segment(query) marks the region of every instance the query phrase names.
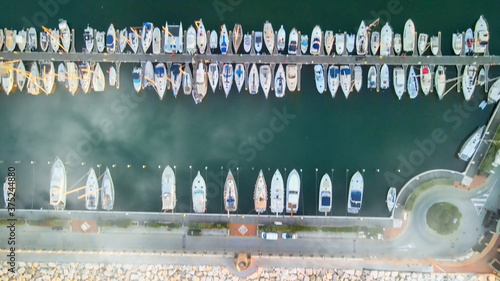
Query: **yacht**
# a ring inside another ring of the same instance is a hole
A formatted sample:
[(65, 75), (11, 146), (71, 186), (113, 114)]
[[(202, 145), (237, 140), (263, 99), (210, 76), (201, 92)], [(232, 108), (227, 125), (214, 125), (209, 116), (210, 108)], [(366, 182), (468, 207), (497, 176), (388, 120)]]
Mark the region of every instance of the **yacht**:
[(279, 98), (283, 97), (285, 94), (286, 84), (285, 73), (284, 68), (282, 64), (280, 64), (276, 73), (275, 76), (274, 84), (275, 96)]
[(358, 170), (353, 176), (351, 179), (350, 183), (348, 199), (348, 207), (347, 209), (348, 213), (357, 214), (358, 214), (361, 208), (362, 204), (363, 193), (364, 185), (363, 178), (360, 172)]
[(243, 37), (242, 26), (239, 24), (235, 24), (234, 28), (233, 29), (232, 37), (233, 43), (234, 53), (237, 54), (241, 44)]
[(331, 52), (333, 47), (335, 37), (333, 31), (326, 31), (325, 34), (324, 38), (325, 44), (325, 50), (327, 55), (330, 55)]
[(361, 66), (358, 65), (354, 67), (354, 85), (357, 92), (358, 92), (361, 90), (362, 84), (362, 70)]
[[(91, 67), (89, 63), (87, 62), (83, 62), (78, 65), (79, 70), (79, 75), (80, 87), (81, 87), (84, 94), (89, 92), (90, 87), (92, 78)], [(42, 65), (41, 63), (41, 68), (43, 72), (43, 70)]]
[[(23, 90), (25, 85), (26, 85), (26, 69), (24, 64), (22, 60), (19, 60), (19, 63), (17, 64), (16, 79), (17, 86), (20, 91), (22, 91)], [(62, 77), (66, 76), (64, 72)]]
[(310, 50), (310, 54), (313, 55), (319, 55), (322, 47), (322, 33), (321, 29), (319, 25), (316, 25), (312, 32), (311, 39)]
[[(41, 48), (43, 52), (46, 52), (48, 50), (49, 42), (49, 38), (48, 34), (44, 31), (41, 31), (40, 34), (40, 48)], [(7, 46), (7, 41), (5, 41), (5, 45)], [(93, 44), (93, 40), (92, 38), (92, 42)], [(7, 39), (8, 38), (4, 39), (7, 40)], [(3, 30), (2, 33), (3, 35)], [(86, 43), (87, 45), (87, 40)]]
[[(8, 177), (6, 177), (6, 180), (3, 185), (3, 192), (4, 198), (5, 208), (8, 208), (8, 205), (11, 200), (12, 198), (13, 200), (12, 201), (13, 203), (15, 199), (16, 183), (14, 179), (14, 181), (10, 181), (9, 182)], [(11, 196), (9, 198), (9, 194), (10, 192)]]
[(129, 31), (128, 36), (128, 41), (131, 48), (134, 53), (137, 53), (139, 45), (139, 36), (136, 30), (131, 28)]
[(367, 84), (367, 88), (370, 89), (376, 89), (377, 85), (377, 74), (376, 67), (372, 65), (373, 66), (370, 66), (368, 73)]
[(193, 55), (196, 51), (196, 32), (193, 26), (190, 26), (187, 31), (186, 36), (186, 50), (188, 54)]
[(255, 34), (255, 45), (254, 43), (255, 51), (258, 53), (260, 53), (262, 49), (262, 40), (263, 40), (262, 36), (263, 36), (261, 31), (256, 31)]
[(174, 210), (176, 205), (176, 181), (175, 174), (172, 168), (168, 164), (162, 174), (161, 182), (162, 204), (162, 211), (166, 212)]
[(362, 21), (358, 29), (358, 31), (356, 37), (356, 51), (358, 55), (366, 55), (368, 52), (368, 45), (369, 41), (367, 28), (364, 21)]
[(92, 86), (94, 91), (96, 92), (100, 92), (104, 91), (105, 87), (105, 77), (101, 67), (99, 63), (96, 63), (96, 64), (92, 77)]
[(423, 93), (426, 95), (429, 93), (432, 86), (432, 75), (430, 69), (430, 67), (426, 65), (420, 67), (420, 81)]
[(462, 33), (458, 32), (457, 33), (453, 33), (452, 38), (452, 45), (455, 55), (461, 55), (461, 53), (463, 46), (462, 47), (463, 38)]
[(408, 19), (405, 25), (403, 33), (403, 51), (406, 52), (413, 52), (415, 48), (415, 40), (416, 36), (415, 26), (412, 20)]
[[(50, 42), (51, 48), (53, 52), (58, 52), (60, 45), (61, 47), (59, 33), (57, 29), (52, 29), (50, 32), (49, 37), (50, 35)], [(14, 36), (15, 38), (15, 33)]]
[(497, 79), (490, 88), (488, 92), (488, 103), (497, 103), (500, 98), (500, 79)]
[(144, 53), (147, 53), (149, 48), (150, 48), (152, 42), (153, 32), (154, 27), (153, 23), (149, 22), (144, 22), (142, 26), (141, 39), (142, 37), (142, 48)]
[(234, 75), (233, 71), (233, 67), (231, 63), (227, 64), (224, 64), (222, 70), (222, 81), (223, 87), (226, 97), (227, 98), (231, 89), (231, 87), (233, 83), (233, 79)]
[(260, 170), (259, 173), (255, 186), (254, 191), (254, 199), (255, 211), (258, 213), (262, 213), (266, 211), (267, 205), (267, 186), (262, 170)]
[(189, 63), (185, 63), (184, 65), (183, 80), (182, 84), (183, 86), (183, 91), (185, 95), (190, 95), (192, 90), (193, 81), (191, 69)]
[(468, 138), (462, 147), (459, 153), (458, 154), (459, 158), (464, 161), (469, 161), (470, 159), (475, 153), (481, 141), (485, 126), (481, 126)]
[[(47, 95), (52, 93), (54, 90), (55, 70), (54, 65), (52, 61), (45, 61), (41, 63), (41, 77), (43, 81), (43, 86)], [(5, 85), (2, 80), (2, 84), (5, 89)]]
[(16, 42), (18, 47), (21, 52), (25, 52), (24, 51), (26, 47), (27, 41), (27, 34), (26, 30), (20, 30), (17, 35), (16, 38)]
[(323, 69), (322, 65), (317, 64), (317, 65), (314, 66), (314, 74), (315, 78), (316, 88), (321, 95), (325, 90), (324, 72)]
[(261, 65), (260, 68), (260, 78), (259, 76), (260, 83), (266, 98), (267, 99), (271, 87), (272, 79), (271, 69), (269, 65)]
[(231, 171), (230, 169), (227, 176), (224, 187), (224, 204), (226, 212), (234, 212), (237, 210), (238, 200), (238, 192), (236, 182)]
[(297, 84), (297, 78), (298, 70), (297, 65), (291, 64), (287, 64), (286, 69), (286, 79), (287, 87), (290, 92), (294, 92), (296, 90)]
[(106, 45), (105, 42), (105, 32), (99, 32), (99, 30), (96, 34), (95, 42), (98, 52), (101, 53), (104, 51)]
[(300, 190), (300, 177), (296, 169), (293, 169), (290, 173), (287, 180), (286, 197), (286, 212), (289, 213), (297, 213), (298, 211), (299, 206)]
[(145, 88), (149, 87), (154, 85), (154, 68), (151, 62), (152, 61), (145, 61), (147, 62), (143, 63), (143, 81), (142, 79), (143, 84), (142, 87)]
[(307, 53), (308, 45), (308, 35), (301, 35), (301, 50), (302, 54), (306, 54)]
[(400, 67), (395, 67), (393, 70), (393, 77), (394, 89), (397, 96), (400, 101), (404, 92), (405, 74), (404, 69)]
[(196, 76), (195, 85), (194, 91), (192, 91), (193, 97), (195, 98), (195, 102), (197, 103), (201, 102), (206, 95), (208, 86), (208, 80), (206, 67), (203, 63), (199, 62), (198, 65), (196, 72)]
[(66, 172), (65, 167), (62, 161), (57, 157), (56, 157), (55, 161), (52, 167), (50, 175), (50, 205), (54, 207), (55, 210), (64, 210), (66, 203), (66, 195), (67, 183)]
[(407, 87), (408, 93), (411, 99), (413, 99), (417, 97), (419, 89), (419, 86), (418, 79), (414, 70), (414, 67), (412, 66), (411, 65), (407, 82)]
[(332, 183), (330, 177), (327, 172), (325, 173), (322, 178), (320, 182), (319, 193), (319, 212), (323, 212), (325, 213), (330, 212), (332, 205)]
[(208, 73), (210, 85), (212, 89), (212, 90), (215, 94), (215, 92), (219, 79), (219, 70), (218, 63), (210, 63)]
[(351, 89), (352, 82), (351, 77), (351, 71), (350, 67), (346, 65), (342, 65), (340, 68), (340, 84), (344, 94), (346, 98), (347, 99), (350, 93)]
[(118, 38), (119, 45), (119, 49), (120, 53), (123, 53), (125, 51), (127, 44), (127, 28), (123, 28), (125, 29), (120, 30), (119, 35), (119, 40)]
[(347, 34), (346, 37), (346, 48), (348, 52), (348, 53), (352, 53), (354, 51), (355, 43), (356, 36), (353, 34)]
[(402, 47), (402, 42), (401, 35), (397, 33), (394, 36), (393, 42), (393, 46), (395, 54), (398, 55), (401, 53)]
[(380, 47), (380, 34), (378, 31), (374, 31), (371, 35), (371, 39), (370, 43), (371, 51), (372, 55), (377, 55), (377, 53)]
[[(37, 33), (35, 29), (36, 28), (30, 27), (28, 33), (28, 51), (36, 51), (38, 47), (37, 40)], [(0, 48), (1, 50), (1, 45)]]
[(427, 48), (429, 38), (428, 34), (422, 33), (420, 33), (418, 39), (418, 51), (420, 56), (422, 56), (426, 50)]
[(96, 210), (98, 206), (99, 196), (99, 189), (97, 177), (94, 169), (90, 168), (87, 179), (85, 191), (85, 206), (87, 210)]
[(432, 36), (430, 39), (430, 48), (433, 55), (438, 55), (439, 47), (439, 40), (438, 36)]
[(392, 187), (388, 190), (386, 202), (387, 203), (387, 207), (390, 213), (394, 209), (396, 201), (397, 192), (396, 187)]
[(142, 88), (143, 72), (143, 71), (142, 67), (138, 66), (137, 66), (133, 68), (133, 72), (132, 75), (134, 88), (137, 93), (139, 93)]
[(272, 55), (275, 47), (274, 29), (273, 31), (272, 25), (270, 22), (266, 21), (263, 28), (264, 42), (269, 53)]
[(10, 52), (14, 51), (14, 50), (16, 46), (16, 32), (15, 30), (11, 30), (5, 29), (5, 48)]
[(483, 15), (481, 15), (475, 26), (474, 33), (474, 53), (479, 54), (480, 54), (484, 53), (489, 42), (489, 36), (488, 25)]
[(297, 54), (298, 40), (298, 34), (296, 29), (294, 28), (292, 28), (292, 29), (289, 36), (288, 50), (288, 54), (295, 55)]
[[(1, 81), (2, 87), (7, 95), (9, 95), (12, 90), (14, 86), (14, 72), (12, 67), (6, 68), (4, 63), (0, 63), (1, 68), (0, 70), (1, 76)], [(45, 80), (44, 82), (44, 87), (45, 85)]]
[(332, 98), (335, 98), (336, 93), (338, 89), (340, 82), (340, 80), (339, 67), (335, 65), (330, 65), (328, 69), (328, 87), (331, 94)]
[(278, 35), (277, 42), (277, 51), (279, 52), (283, 52), (285, 48), (286, 44), (286, 33), (282, 24), (278, 32), (277, 37)]
[[(178, 64), (173, 64), (170, 69), (170, 81), (172, 85), (172, 89), (174, 97), (178, 97), (177, 96), (181, 87), (182, 81), (181, 64), (176, 63)], [(166, 83), (165, 81), (165, 85), (166, 87)]]
[(152, 50), (153, 54), (160, 54), (162, 49), (161, 46), (161, 39), (162, 33), (158, 27), (156, 27), (153, 29), (152, 42)]
[(110, 86), (115, 86), (117, 81), (117, 75), (116, 70), (114, 66), (111, 66), (109, 69), (109, 82)]
[(471, 98), (475, 88), (477, 75), (477, 66), (473, 65), (466, 65), (464, 71), (462, 78), (463, 95), (464, 95), (465, 100), (469, 101)]
[(193, 182), (192, 187), (192, 192), (193, 208), (195, 213), (204, 213), (206, 209), (206, 186), (205, 181), (201, 174), (200, 175), (200, 171), (198, 171), (198, 173)]
[(155, 83), (154, 84), (154, 88), (158, 95), (161, 101), (163, 99), (167, 86), (166, 72), (166, 67), (164, 63), (159, 63), (155, 66), (154, 71), (154, 75), (155, 73), (154, 79)]
[(67, 62), (66, 65), (67, 73), (67, 77), (66, 81), (68, 90), (72, 95), (74, 95), (78, 89), (80, 76), (79, 78), (79, 72), (77, 64), (73, 62)]
[[(84, 53), (91, 53), (94, 47), (94, 30), (88, 25), (84, 30), (84, 35), (85, 46)], [(42, 40), (41, 38), (40, 40)]]
[(225, 24), (223, 24), (221, 28), (219, 44), (220, 44), (220, 48), (221, 54), (227, 54), (228, 48), (228, 44), (229, 42), (227, 29)]
[(101, 204), (101, 208), (108, 211), (113, 210), (115, 197), (115, 193), (114, 184), (109, 170), (106, 166), (106, 169), (103, 176), (101, 184), (101, 197), (102, 199)]
[(259, 75), (258, 70), (256, 64), (253, 64), (250, 70), (248, 77), (249, 89), (249, 93), (252, 94), (257, 94), (258, 92), (260, 83), (259, 82)]
[(384, 64), (381, 69), (380, 74), (380, 87), (382, 90), (390, 88), (389, 87), (390, 80), (389, 69), (387, 65), (388, 64)]
[(277, 215), (283, 212), (284, 204), (284, 182), (281, 174), (277, 168), (272, 178), (270, 194), (270, 208), (271, 212), (276, 214)]
[(63, 49), (65, 52), (69, 52), (70, 51), (71, 43), (71, 30), (70, 30), (66, 20), (60, 19), (59, 20), (59, 34)]
[(38, 95), (40, 92), (40, 88), (41, 88), (39, 84), (38, 77), (40, 77), (38, 65), (36, 61), (34, 61), (31, 65), (30, 72), (28, 76), (27, 91), (27, 93), (34, 95)]
[(238, 92), (241, 92), (241, 90), (244, 84), (245, 80), (245, 68), (243, 64), (239, 63), (240, 64), (236, 64), (234, 74), (234, 78), (236, 86), (237, 86)]
[(443, 98), (446, 84), (446, 77), (445, 70), (443, 66), (438, 66), (436, 71), (435, 74), (435, 82), (434, 80), (436, 91), (440, 100), (444, 99)]
[(468, 55), (474, 52), (474, 34), (471, 28), (470, 28), (466, 30), (465, 35), (465, 45), (463, 46), (464, 48), (465, 54)]
[(252, 35), (248, 34), (245, 34), (244, 37), (244, 50), (247, 54), (248, 53), (251, 51), (252, 45)]
[(341, 55), (344, 53), (345, 49), (345, 34), (343, 33), (339, 33), (335, 34), (335, 43), (336, 51), (337, 55)]

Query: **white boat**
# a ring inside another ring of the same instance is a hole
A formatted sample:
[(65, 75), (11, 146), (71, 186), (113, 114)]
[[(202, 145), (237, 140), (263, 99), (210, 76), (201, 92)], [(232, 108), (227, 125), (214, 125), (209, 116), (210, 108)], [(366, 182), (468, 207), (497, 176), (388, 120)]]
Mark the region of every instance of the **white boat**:
[(195, 87), (192, 92), (193, 98), (194, 98), (196, 103), (200, 103), (204, 98), (206, 96), (208, 85), (208, 77), (206, 67), (203, 63), (199, 62), (198, 65), (196, 72), (195, 83)]
[(463, 46), (462, 47), (463, 38), (462, 33), (458, 32), (457, 33), (453, 33), (452, 38), (452, 47), (455, 54), (456, 55), (461, 55), (461, 53)]
[(281, 174), (277, 168), (272, 178), (270, 194), (270, 208), (271, 212), (276, 214), (277, 215), (283, 212), (284, 206), (284, 182)]
[(407, 88), (409, 96), (412, 99), (416, 98), (418, 94), (419, 88), (418, 78), (417, 77), (413, 66), (410, 67), (410, 69), (407, 84)]
[(106, 36), (105, 32), (99, 32), (99, 30), (96, 34), (95, 42), (98, 52), (101, 53), (104, 51), (106, 45), (105, 42), (105, 36)]
[(16, 42), (18, 47), (21, 52), (25, 52), (24, 51), (26, 47), (27, 41), (27, 34), (26, 30), (20, 30), (17, 34), (16, 38)]
[(470, 28), (466, 30), (464, 39), (465, 45), (463, 46), (465, 49), (465, 54), (470, 54), (474, 52), (474, 42), (475, 42), (474, 38), (474, 34), (472, 29)]
[(316, 88), (319, 93), (322, 94), (325, 90), (324, 72), (323, 69), (322, 65), (317, 64), (317, 65), (314, 66), (314, 73)]
[[(79, 76), (80, 86), (84, 94), (89, 92), (90, 87), (92, 78), (91, 67), (89, 63), (87, 62), (83, 62), (78, 65), (79, 70)], [(43, 72), (43, 70), (42, 65), (41, 63), (41, 68)]]
[(154, 27), (153, 23), (149, 22), (144, 22), (142, 26), (141, 37), (140, 35), (142, 42), (142, 48), (144, 53), (147, 53), (151, 45), (152, 41)]
[(137, 53), (139, 46), (139, 36), (136, 29), (130, 29), (128, 35), (128, 40), (130, 47), (134, 53)]
[(224, 204), (226, 212), (234, 212), (237, 210), (238, 200), (238, 192), (236, 182), (232, 173), (230, 169), (227, 176), (224, 187)]
[(284, 68), (282, 64), (279, 64), (279, 66), (275, 76), (274, 84), (275, 96), (279, 98), (283, 97), (285, 94), (286, 85), (285, 72)]
[(159, 63), (155, 66), (154, 71), (154, 79), (155, 83), (154, 84), (154, 88), (158, 95), (161, 101), (163, 99), (167, 86), (167, 81), (166, 77), (167, 73), (165, 64), (163, 63)]
[(336, 51), (337, 55), (341, 55), (344, 53), (345, 49), (345, 34), (343, 33), (339, 33), (335, 34), (335, 43)]
[(384, 26), (381, 31), (380, 56), (389, 56), (391, 52), (393, 37), (393, 32), (392, 28), (389, 24), (388, 21)]
[(433, 55), (438, 55), (439, 47), (439, 40), (438, 36), (432, 36), (430, 39), (430, 48)]
[(307, 53), (308, 45), (308, 35), (301, 35), (301, 50), (302, 54), (306, 54)]
[(248, 76), (249, 92), (251, 94), (257, 94), (259, 89), (259, 85), (260, 85), (258, 69), (256, 65), (257, 64), (253, 64), (251, 68)]
[(229, 41), (227, 29), (225, 24), (223, 24), (221, 30), (219, 44), (220, 44), (220, 48), (221, 54), (227, 54)]
[(262, 213), (266, 211), (267, 205), (267, 186), (262, 170), (260, 170), (259, 173), (255, 186), (254, 191), (254, 203), (255, 211), (258, 213)]
[(351, 89), (352, 82), (351, 77), (351, 71), (350, 67), (346, 65), (342, 65), (340, 68), (340, 84), (344, 94), (346, 98), (347, 99), (350, 93)]
[[(26, 69), (24, 64), (22, 60), (21, 59), (17, 65), (16, 78), (16, 83), (19, 90), (22, 91), (24, 88), (26, 84)], [(65, 73), (63, 73), (63, 78), (65, 75)]]
[(196, 51), (196, 31), (193, 26), (190, 26), (187, 31), (186, 36), (186, 50), (188, 54), (193, 55)]
[(477, 66), (473, 65), (466, 65), (464, 71), (462, 78), (462, 82), (463, 94), (466, 101), (470, 100), (473, 94), (476, 85), (477, 73)]
[(398, 55), (401, 53), (402, 47), (402, 42), (401, 35), (397, 33), (394, 36), (393, 42), (393, 46), (395, 54)]
[(57, 157), (56, 158), (52, 167), (50, 175), (50, 205), (54, 207), (55, 210), (64, 210), (66, 203), (66, 195), (67, 183), (66, 172), (65, 167), (62, 161)]
[(152, 50), (153, 54), (160, 54), (162, 49), (161, 46), (161, 39), (162, 33), (158, 27), (156, 27), (153, 29), (152, 46)]
[(243, 38), (242, 26), (239, 24), (235, 24), (234, 28), (233, 29), (232, 37), (233, 43), (234, 53), (237, 54)]
[[(41, 31), (40, 34), (40, 48), (41, 48), (43, 52), (46, 52), (48, 50), (49, 42), (50, 41), (49, 36), (45, 31)], [(5, 44), (7, 47), (7, 37), (5, 37)], [(4, 33), (7, 34), (7, 33), (8, 32)], [(3, 35), (3, 30), (2, 33)]]
[(346, 48), (348, 52), (348, 53), (352, 53), (354, 50), (355, 46), (355, 42), (356, 36), (353, 34), (347, 34), (346, 37)]
[(66, 82), (68, 90), (72, 95), (74, 95), (78, 89), (80, 76), (79, 78), (79, 72), (77, 64), (73, 62), (68, 62), (66, 63), (67, 77)]
[(165, 25), (163, 28), (164, 37), (163, 46), (163, 51), (166, 53), (172, 53), (173, 51), (173, 47), (174, 43), (173, 40), (173, 36), (174, 35), (170, 34), (168, 23), (168, 21), (166, 21)]
[(101, 184), (101, 208), (108, 211), (113, 210), (115, 197), (115, 193), (114, 184), (109, 170), (106, 166), (106, 169), (103, 176)]
[(105, 77), (101, 67), (99, 63), (96, 63), (92, 77), (92, 86), (94, 91), (96, 92), (100, 92), (104, 91), (105, 87)]
[(176, 205), (176, 181), (175, 174), (171, 167), (167, 165), (162, 174), (161, 184), (162, 202), (162, 211), (166, 212), (174, 210)]
[(364, 183), (362, 175), (361, 175), (358, 170), (353, 176), (351, 179), (350, 183), (348, 199), (348, 205), (347, 209), (348, 213), (357, 214), (358, 214), (361, 208), (363, 195)]
[(465, 161), (469, 161), (470, 159), (475, 153), (481, 141), (482, 136), (485, 128), (485, 126), (481, 126), (466, 140), (458, 154), (458, 156), (461, 160)]
[(282, 24), (279, 30), (278, 29), (277, 38), (277, 50), (278, 52), (282, 52), (285, 50), (286, 42), (286, 33), (284, 28)]
[[(94, 47), (94, 31), (89, 25), (84, 29), (83, 38), (84, 36), (85, 47), (83, 51), (85, 53), (91, 53)], [(42, 34), (41, 32), (40, 34)]]
[(39, 83), (38, 77), (40, 77), (38, 66), (37, 62), (35, 60), (30, 67), (30, 72), (28, 76), (27, 91), (27, 93), (34, 95), (38, 95), (40, 92), (41, 87)]
[(178, 97), (177, 96), (181, 87), (182, 80), (181, 65), (181, 64), (176, 63), (178, 64), (173, 64), (170, 69), (170, 80), (174, 97)]
[(143, 78), (142, 82), (143, 82), (142, 88), (146, 88), (154, 85), (154, 68), (151, 62), (152, 61), (145, 61), (147, 62), (143, 63)]
[(436, 71), (435, 74), (435, 82), (434, 80), (436, 91), (440, 100), (443, 98), (446, 84), (446, 77), (445, 70), (443, 66), (438, 66)]
[[(60, 45), (60, 40), (59, 33), (57, 29), (51, 29), (50, 32), (49, 36), (50, 38), (50, 42), (51, 48), (53, 52), (58, 52)], [(15, 38), (15, 33), (14, 36)]]
[(196, 35), (197, 33), (196, 39), (198, 50), (200, 54), (204, 54), (206, 49), (207, 41), (206, 31), (203, 23), (201, 19), (200, 19), (198, 23), (197, 28)]
[(396, 187), (392, 187), (388, 190), (386, 202), (387, 203), (387, 207), (390, 213), (393, 210), (396, 202), (397, 191)]
[(85, 208), (88, 210), (96, 210), (98, 206), (99, 196), (99, 187), (97, 177), (94, 169), (90, 168), (87, 179), (86, 183), (85, 194)]
[(254, 35), (255, 35), (255, 42), (254, 47), (256, 52), (259, 53), (261, 52), (262, 48), (263, 35), (261, 31), (256, 31)]
[(114, 66), (111, 66), (109, 69), (108, 74), (109, 72), (109, 85), (111, 86), (115, 86), (117, 81), (117, 75), (116, 70)]
[(422, 56), (426, 50), (427, 49), (428, 41), (429, 37), (428, 34), (422, 33), (420, 33), (418, 39), (418, 47), (419, 55)]
[(338, 89), (340, 82), (340, 78), (339, 67), (335, 65), (330, 65), (328, 69), (328, 87), (330, 92), (332, 96), (332, 98), (334, 98)]
[(275, 46), (275, 37), (273, 28), (271, 23), (267, 21), (264, 24), (263, 30), (264, 42), (269, 53), (272, 54), (274, 50)]
[(330, 212), (332, 205), (332, 183), (330, 177), (327, 172), (325, 173), (322, 178), (320, 182), (319, 191), (319, 209), (318, 207), (319, 212), (323, 212), (325, 213)]
[(368, 52), (368, 45), (369, 41), (367, 28), (364, 21), (362, 21), (358, 29), (356, 37), (356, 51), (358, 55), (366, 55)]
[(403, 51), (406, 52), (413, 52), (415, 48), (415, 44), (416, 34), (415, 26), (412, 20), (408, 19), (405, 25), (403, 33)]
[(193, 181), (192, 187), (192, 191), (193, 209), (195, 213), (204, 213), (206, 209), (206, 186), (204, 178), (202, 176), (199, 171), (197, 175)]
[(297, 75), (298, 69), (296, 65), (292, 64), (287, 64), (286, 69), (286, 79), (287, 87), (290, 92), (294, 92), (296, 90), (297, 84)]
[(475, 26), (474, 33), (474, 53), (479, 54), (480, 54), (484, 53), (489, 42), (489, 34), (487, 21), (485, 19), (483, 15), (481, 15), (477, 22)]
[[(11, 202), (15, 204), (15, 197), (16, 185), (16, 181), (14, 180), (9, 181), (9, 179), (10, 178), (6, 177), (6, 180), (3, 185), (3, 194), (4, 198), (5, 208), (8, 208), (9, 202)], [(9, 195), (10, 193), (10, 197)]]
[(478, 75), (477, 82), (476, 84), (482, 86), (485, 84), (487, 78), (485, 73), (485, 69), (484, 68), (480, 68), (482, 69), (480, 70)]
[(244, 50), (247, 54), (248, 53), (251, 51), (252, 45), (252, 35), (248, 34), (245, 34), (244, 37), (244, 46), (243, 44)]
[(127, 28), (123, 28), (125, 29), (120, 30), (118, 42), (119, 42), (119, 49), (120, 53), (123, 53), (125, 51), (127, 44)]
[(5, 64), (2, 62), (0, 65), (1, 66), (0, 71), (1, 81), (2, 87), (7, 96), (8, 95), (9, 95), (12, 90), (14, 86), (14, 72), (12, 67), (5, 67)]
[(382, 90), (390, 88), (389, 87), (390, 80), (389, 69), (387, 65), (388, 64), (384, 64), (381, 69), (380, 74), (380, 87)]
[(181, 53), (183, 52), (184, 44), (184, 36), (182, 22), (181, 22), (177, 25), (168, 25), (168, 22), (166, 22), (165, 29), (165, 41), (168, 45), (164, 46), (164, 51), (166, 52), (170, 51), (172, 53)]
[(322, 47), (322, 33), (321, 29), (319, 25), (316, 25), (313, 30), (312, 33), (311, 37), (310, 52), (311, 55), (319, 55)]
[(266, 98), (267, 100), (271, 86), (272, 82), (272, 78), (271, 69), (269, 65), (261, 65), (259, 70), (259, 77), (260, 83)]
[(244, 84), (245, 80), (245, 68), (243, 64), (239, 63), (240, 64), (236, 64), (234, 72), (234, 78), (236, 86), (237, 86), (238, 92), (241, 92), (241, 90)]
[(376, 67), (372, 65), (372, 67), (371, 65), (368, 72), (367, 83), (367, 88), (370, 89), (376, 89), (377, 83), (377, 74)]
[(0, 28), (0, 52), (3, 48), (3, 46), (5, 41), (5, 37), (4, 30)]
[(372, 55), (377, 55), (377, 53), (380, 47), (380, 33), (377, 31), (373, 31), (371, 35), (371, 39), (370, 43), (371, 51)]
[(65, 52), (69, 52), (70, 51), (71, 43), (71, 31), (68, 25), (66, 20), (60, 19), (59, 20), (59, 32), (60, 40), (62, 44), (63, 49)]
[[(43, 81), (43, 86), (47, 95), (52, 93), (55, 89), (54, 85), (55, 79), (55, 69), (54, 65), (52, 61), (45, 61), (41, 63), (41, 77)], [(2, 80), (2, 85), (3, 85), (5, 89), (5, 85), (3, 82), (5, 80)]]
[(298, 211), (299, 206), (300, 190), (300, 177), (296, 169), (293, 169), (290, 173), (287, 180), (286, 197), (286, 212), (289, 213), (297, 213)]
[(361, 66), (358, 65), (354, 67), (354, 85), (357, 92), (358, 92), (361, 90), (362, 84), (362, 70)]
[(210, 30), (210, 43), (209, 43), (211, 51), (216, 49), (218, 45), (218, 41), (217, 32), (216, 30), (212, 30), (211, 32)]
[(5, 29), (5, 46), (6, 50), (10, 52), (14, 51), (14, 50), (16, 46), (16, 32), (15, 30), (11, 30)]
[(215, 94), (215, 92), (219, 79), (219, 72), (218, 63), (210, 63), (208, 72), (209, 80), (212, 90)]
[(399, 100), (401, 99), (404, 92), (405, 74), (404, 69), (400, 67), (395, 67), (393, 70), (393, 77), (394, 89), (397, 96)]
[(325, 31), (324, 41), (325, 43), (325, 50), (327, 55), (330, 55), (331, 52), (333, 47), (335, 37), (333, 31), (329, 30)]
[(185, 63), (184, 65), (183, 80), (182, 84), (183, 86), (183, 91), (185, 95), (190, 95), (192, 91), (193, 84), (193, 80), (192, 73), (189, 63)]
[(139, 93), (142, 88), (143, 72), (143, 71), (142, 67), (137, 66), (133, 68), (133, 72), (132, 75), (134, 88), (137, 93)]
[(426, 65), (420, 67), (420, 81), (422, 89), (422, 92), (426, 95), (429, 93), (432, 86), (432, 75), (430, 69), (430, 67)]
[(224, 64), (222, 70), (222, 83), (223, 87), (226, 97), (227, 98), (231, 89), (231, 87), (233, 83), (234, 74), (233, 71), (233, 67), (231, 63), (227, 64)]
[(490, 88), (488, 92), (488, 103), (497, 103), (500, 98), (500, 79), (497, 79)]

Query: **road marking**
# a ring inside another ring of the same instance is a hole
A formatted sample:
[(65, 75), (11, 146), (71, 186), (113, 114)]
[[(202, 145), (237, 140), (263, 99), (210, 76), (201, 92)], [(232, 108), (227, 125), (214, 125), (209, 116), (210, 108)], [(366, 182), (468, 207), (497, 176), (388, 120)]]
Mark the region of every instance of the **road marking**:
[[(479, 215), (483, 209), (484, 206), (491, 192), (491, 188), (489, 191), (471, 199), (471, 201), (476, 209), (477, 215)], [(497, 179), (493, 185), (494, 186), (495, 186)]]

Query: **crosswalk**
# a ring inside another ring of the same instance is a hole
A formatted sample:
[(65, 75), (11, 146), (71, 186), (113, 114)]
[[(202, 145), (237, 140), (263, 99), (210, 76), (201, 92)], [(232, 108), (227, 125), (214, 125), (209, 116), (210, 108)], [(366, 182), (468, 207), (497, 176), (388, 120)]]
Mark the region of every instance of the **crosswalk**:
[(478, 196), (471, 199), (472, 202), (475, 208), (478, 215), (479, 215), (483, 208), (490, 194), (491, 190), (491, 188), (489, 191), (482, 194)]

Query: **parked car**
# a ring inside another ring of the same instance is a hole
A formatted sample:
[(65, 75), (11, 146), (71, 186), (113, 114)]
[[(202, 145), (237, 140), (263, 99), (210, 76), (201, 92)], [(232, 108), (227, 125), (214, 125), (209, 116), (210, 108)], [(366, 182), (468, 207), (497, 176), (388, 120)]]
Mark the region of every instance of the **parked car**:
[(297, 239), (298, 237), (299, 236), (295, 233), (282, 233), (282, 238), (285, 239)]
[(200, 236), (202, 235), (202, 231), (198, 229), (189, 229), (187, 233), (190, 236)]
[(261, 235), (262, 238), (268, 240), (277, 240), (278, 238), (278, 233), (272, 232), (262, 232)]

